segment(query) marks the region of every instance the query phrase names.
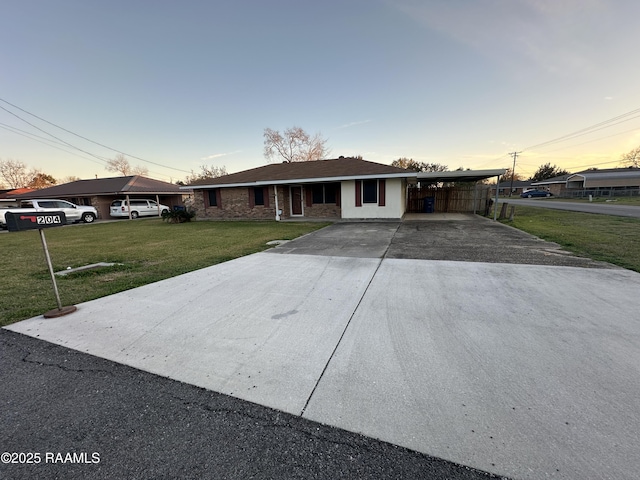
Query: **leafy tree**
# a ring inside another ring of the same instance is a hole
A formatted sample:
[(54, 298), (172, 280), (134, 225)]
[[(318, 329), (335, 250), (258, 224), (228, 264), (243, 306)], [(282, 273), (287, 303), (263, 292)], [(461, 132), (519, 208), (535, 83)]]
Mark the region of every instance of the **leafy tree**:
[(623, 155), (622, 155), (621, 159), (626, 166), (637, 168), (640, 168), (640, 146), (635, 148)]
[(191, 169), (191, 174), (186, 177), (184, 181), (179, 181), (175, 183), (183, 185), (189, 185), (197, 181), (209, 178), (215, 178), (223, 176), (228, 174), (225, 166), (218, 167), (218, 166), (213, 166), (200, 165), (200, 172), (196, 173)]
[(283, 134), (278, 131), (269, 128), (265, 128), (264, 133), (264, 155), (270, 163), (280, 160), (286, 163), (319, 160), (327, 157), (330, 151), (326, 145), (327, 141), (318, 133), (312, 137), (301, 128), (295, 126), (285, 130)]
[(408, 159), (405, 157), (392, 161), (391, 165), (400, 168), (402, 168), (419, 172), (443, 172), (448, 170), (448, 166), (436, 163), (432, 163), (418, 162), (412, 159)]
[(107, 161), (106, 170), (116, 172), (121, 174), (122, 176), (137, 175), (145, 176), (148, 175), (148, 169), (145, 167), (136, 166), (132, 166), (127, 158), (122, 154), (118, 154), (115, 158)]
[(59, 180), (59, 184), (64, 184), (73, 182), (81, 180), (81, 178), (76, 176), (72, 176), (74, 175), (70, 176), (66, 176), (62, 178)]
[(530, 181), (537, 182), (541, 181), (555, 177), (569, 174), (569, 172), (554, 165), (549, 164), (551, 163), (547, 163), (540, 166), (536, 172), (529, 178)]
[(513, 181), (517, 181), (524, 180), (524, 177), (520, 174), (517, 173), (513, 174), (513, 170), (511, 168), (507, 168), (505, 174), (499, 177), (499, 183), (511, 182), (513, 176)]
[(36, 174), (32, 178), (32, 179), (27, 186), (28, 188), (39, 189), (47, 188), (52, 186), (56, 184), (57, 180), (51, 175), (40, 172), (32, 172)]

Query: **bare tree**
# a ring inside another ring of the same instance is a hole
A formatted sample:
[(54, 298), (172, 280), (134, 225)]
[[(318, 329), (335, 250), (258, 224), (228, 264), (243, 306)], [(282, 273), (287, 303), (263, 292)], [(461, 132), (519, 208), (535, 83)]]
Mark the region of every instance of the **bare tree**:
[(136, 166), (132, 166), (127, 158), (122, 154), (118, 154), (115, 158), (107, 161), (106, 170), (115, 172), (119, 173), (123, 176), (135, 175), (139, 175), (143, 176), (148, 175), (148, 170), (146, 167)]
[(196, 173), (192, 170), (190, 175), (185, 178), (184, 182), (177, 182), (180, 184), (185, 185), (189, 185), (197, 181), (209, 178), (215, 178), (223, 176), (228, 174), (225, 166), (220, 167), (211, 165), (212, 166), (200, 165), (200, 172)]
[(9, 159), (7, 160), (0, 160), (0, 175), (11, 189), (23, 188), (27, 186), (33, 177), (33, 171), (30, 172), (24, 162), (17, 160)]
[(264, 133), (264, 155), (268, 161), (273, 162), (281, 160), (287, 163), (319, 160), (325, 158), (329, 155), (330, 151), (326, 145), (327, 141), (318, 133), (312, 136), (305, 132), (302, 128), (294, 126), (285, 130), (283, 134), (278, 131), (269, 128), (265, 128)]
[(623, 155), (622, 155), (621, 159), (624, 163), (627, 166), (636, 168), (640, 168), (640, 146), (630, 151)]

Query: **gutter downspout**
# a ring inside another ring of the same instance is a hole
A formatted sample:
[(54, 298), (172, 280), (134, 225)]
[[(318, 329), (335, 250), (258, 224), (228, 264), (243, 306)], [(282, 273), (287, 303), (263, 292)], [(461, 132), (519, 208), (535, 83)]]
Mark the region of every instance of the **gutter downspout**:
[(493, 220), (496, 221), (497, 219), (497, 207), (498, 203), (499, 181), (500, 176), (497, 176), (496, 179), (496, 192), (495, 201), (494, 212), (494, 216)]
[(277, 185), (274, 185), (275, 206), (275, 219), (276, 221), (280, 221), (281, 220), (279, 206), (277, 190)]

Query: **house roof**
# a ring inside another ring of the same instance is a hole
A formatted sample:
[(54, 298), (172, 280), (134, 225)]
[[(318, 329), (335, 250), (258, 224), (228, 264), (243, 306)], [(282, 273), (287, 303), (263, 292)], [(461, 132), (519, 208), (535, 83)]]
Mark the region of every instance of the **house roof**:
[(640, 168), (625, 168), (623, 169), (593, 170), (583, 171), (569, 176), (569, 178), (578, 176), (590, 180), (613, 179), (640, 178)]
[(39, 190), (26, 194), (21, 195), (21, 197), (38, 198), (49, 198), (79, 196), (126, 194), (180, 194), (182, 193), (178, 185), (173, 184), (136, 175), (130, 176), (94, 179), (84, 180), (80, 180)]
[(417, 172), (391, 166), (354, 158), (340, 158), (334, 159), (305, 162), (271, 164), (215, 178), (202, 179), (182, 188), (205, 188), (279, 184), (338, 181), (352, 179), (361, 179), (369, 177), (380, 178), (398, 178), (417, 177)]
[(531, 183), (532, 186), (543, 185), (554, 184), (558, 183), (563, 184), (566, 182), (567, 178), (571, 176), (573, 174), (567, 174), (563, 175), (550, 178), (540, 181)]
[(28, 188), (17, 188), (19, 189), (7, 190), (1, 192), (3, 193), (0, 193), (0, 199), (13, 199), (22, 194), (23, 194), (35, 191), (34, 189)]

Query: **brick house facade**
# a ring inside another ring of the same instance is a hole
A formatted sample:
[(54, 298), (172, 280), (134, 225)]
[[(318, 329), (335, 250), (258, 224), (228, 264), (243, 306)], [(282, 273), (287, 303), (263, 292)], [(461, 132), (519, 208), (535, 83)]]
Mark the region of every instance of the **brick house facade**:
[(354, 158), (340, 158), (292, 164), (273, 164), (212, 179), (205, 179), (183, 188), (194, 189), (193, 205), (198, 219), (250, 219), (254, 220), (304, 218), (333, 219), (344, 218), (401, 218), (405, 210), (407, 178), (416, 178), (416, 172)]

